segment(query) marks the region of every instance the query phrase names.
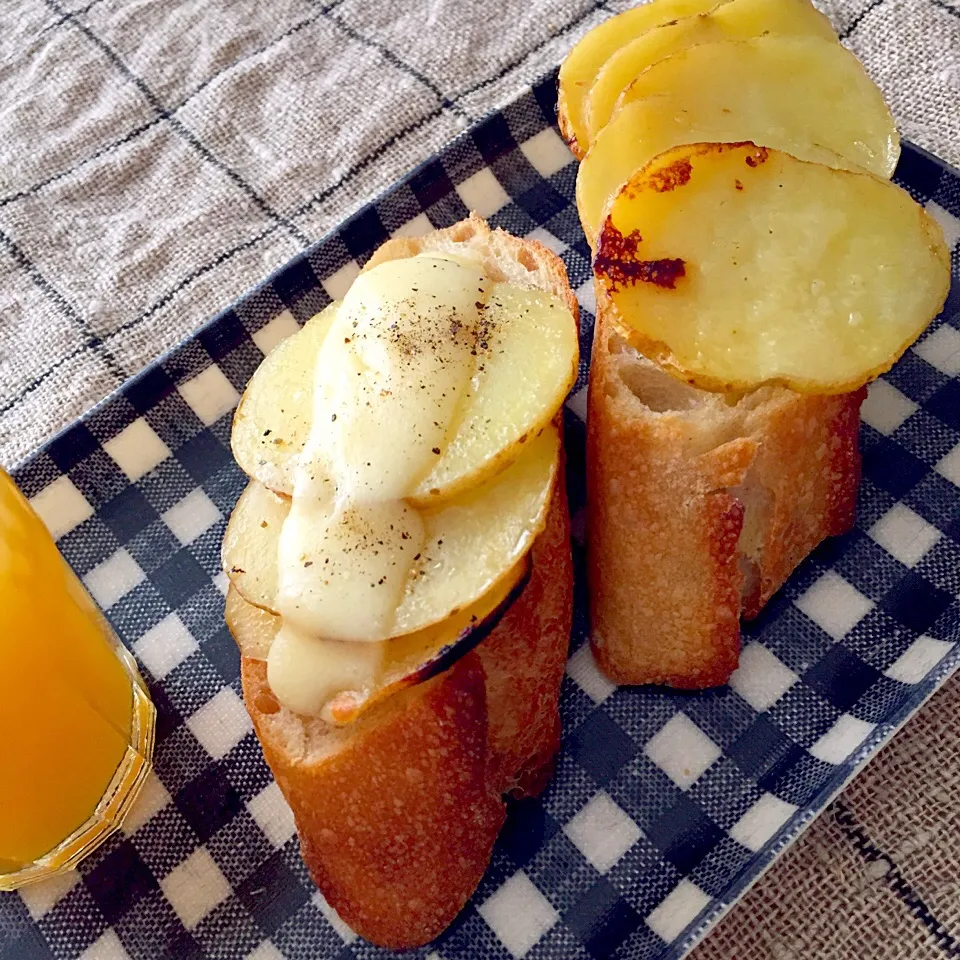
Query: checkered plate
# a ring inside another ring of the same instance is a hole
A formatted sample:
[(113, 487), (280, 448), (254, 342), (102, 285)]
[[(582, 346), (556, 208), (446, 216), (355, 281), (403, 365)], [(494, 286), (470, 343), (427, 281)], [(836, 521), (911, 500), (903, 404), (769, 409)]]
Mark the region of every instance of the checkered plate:
[[(534, 236), (562, 255), (583, 306), (583, 364), (566, 414), (572, 510), (577, 531), (584, 498), (584, 393), (593, 309), (588, 253), (574, 205), (575, 166), (553, 127), (555, 77), (551, 77), (473, 129), (212, 321), (24, 463), (15, 476), (143, 669), (159, 711), (156, 771), (130, 823), (74, 875), (0, 899), (0, 959), (98, 957), (386, 958), (345, 928), (310, 882), (300, 860), (291, 817), (262, 759), (239, 695), (239, 658), (223, 621), (219, 545), (226, 519), (245, 481), (228, 452), (232, 409), (264, 353), (347, 288), (365, 258), (388, 236), (451, 224), (472, 209), (520, 236)], [(542, 798), (514, 804), (485, 877), (470, 904), (438, 943), (411, 956), (447, 958), (679, 958), (960, 663), (960, 284), (956, 283), (944, 314), (889, 375), (872, 387), (862, 415), (863, 483), (855, 531), (818, 549), (745, 632), (742, 660), (729, 688), (691, 695), (660, 689), (616, 689), (598, 672), (588, 651), (580, 544), (574, 545), (580, 595), (561, 705), (565, 734), (556, 777)], [(960, 278), (960, 175), (906, 144), (897, 177), (941, 222), (953, 248), (954, 278)]]

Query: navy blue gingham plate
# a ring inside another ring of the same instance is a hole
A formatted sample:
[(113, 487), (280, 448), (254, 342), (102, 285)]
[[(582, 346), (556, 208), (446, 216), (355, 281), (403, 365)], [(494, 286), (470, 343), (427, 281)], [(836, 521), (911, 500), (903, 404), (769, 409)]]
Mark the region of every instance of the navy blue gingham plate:
[[(570, 499), (576, 534), (583, 532), (585, 383), (593, 322), (589, 256), (574, 204), (575, 164), (555, 130), (555, 75), (464, 135), (212, 321), (21, 465), (15, 476), (57, 537), (60, 547), (138, 659), (159, 710), (156, 771), (128, 824), (74, 875), (0, 898), (0, 959), (91, 957), (383, 958), (390, 955), (358, 939), (333, 913), (305, 874), (288, 809), (265, 766), (240, 697), (238, 654), (222, 619), (225, 581), (219, 569), (219, 546), (226, 519), (245, 483), (228, 450), (232, 410), (265, 352), (345, 290), (370, 252), (390, 236), (449, 225), (476, 209), (496, 226), (543, 241), (563, 258), (583, 307), (582, 366), (566, 412)], [(960, 663), (960, 261), (960, 174), (905, 143), (897, 178), (940, 221), (953, 248), (954, 287), (943, 315), (889, 375), (872, 386), (862, 415), (863, 482), (855, 531), (818, 548), (745, 633), (741, 666), (728, 688), (693, 695), (660, 689), (616, 689), (597, 671), (589, 651), (581, 542), (574, 543), (579, 600), (561, 706), (565, 734), (556, 777), (541, 798), (514, 803), (485, 878), (458, 920), (435, 944), (407, 956), (469, 960), (681, 957)]]

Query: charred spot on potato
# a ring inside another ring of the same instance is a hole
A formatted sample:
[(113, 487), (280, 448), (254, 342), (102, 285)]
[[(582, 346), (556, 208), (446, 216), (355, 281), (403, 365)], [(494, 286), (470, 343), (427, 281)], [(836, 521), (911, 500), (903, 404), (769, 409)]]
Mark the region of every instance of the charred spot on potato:
[(667, 192), (683, 186), (689, 182), (692, 172), (692, 165), (688, 157), (681, 157), (665, 167), (656, 169), (649, 175), (648, 182), (653, 189), (658, 192)]
[(597, 274), (604, 278), (610, 291), (614, 292), (628, 285), (647, 283), (666, 289), (675, 289), (677, 281), (686, 275), (684, 259), (676, 258), (666, 258), (655, 260), (642, 260), (639, 255), (639, 245), (643, 241), (639, 231), (635, 230), (625, 237), (609, 220), (601, 235), (598, 251), (594, 260), (594, 268)]
[(754, 153), (745, 157), (745, 162), (749, 167), (754, 168), (767, 161), (769, 154), (768, 150), (763, 147), (758, 147)]
[(737, 191), (741, 191), (744, 189), (742, 183), (739, 179), (735, 179), (734, 184), (735, 182), (735, 188)]
[(640, 268), (639, 279), (643, 282), (649, 283), (662, 288), (675, 289), (677, 280), (685, 276), (685, 262), (679, 258), (666, 258), (652, 261), (643, 261), (638, 264)]

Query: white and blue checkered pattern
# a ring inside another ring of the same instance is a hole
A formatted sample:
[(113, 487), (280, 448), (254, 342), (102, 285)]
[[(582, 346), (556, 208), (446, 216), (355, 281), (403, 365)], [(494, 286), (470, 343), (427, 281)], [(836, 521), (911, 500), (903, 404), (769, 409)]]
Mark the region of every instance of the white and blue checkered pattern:
[[(554, 128), (554, 76), (458, 140), (127, 385), (21, 466), (16, 478), (58, 538), (59, 546), (140, 661), (159, 711), (155, 773), (125, 829), (71, 876), (0, 899), (0, 959), (50, 958), (383, 958), (390, 955), (359, 940), (337, 918), (311, 883), (300, 859), (291, 816), (265, 766), (240, 698), (238, 654), (223, 621), (219, 546), (226, 519), (245, 483), (228, 450), (232, 409), (265, 352), (344, 290), (369, 254), (390, 235), (450, 224), (476, 208), (498, 226), (545, 242), (562, 256), (583, 305), (582, 367), (566, 416), (571, 509), (579, 531), (584, 498), (583, 389), (589, 357), (592, 301), (589, 256), (573, 203), (575, 168)], [(574, 543), (579, 599), (561, 703), (564, 737), (555, 778), (542, 797), (513, 804), (488, 872), (459, 919), (436, 943), (409, 956), (469, 960), (679, 957), (960, 663), (960, 258), (960, 176), (906, 144), (897, 177), (940, 220), (953, 245), (954, 288), (943, 316), (887, 377), (871, 388), (861, 436), (864, 476), (855, 530), (817, 550), (745, 632), (743, 658), (729, 688), (692, 694), (657, 688), (617, 689), (599, 673), (588, 650), (582, 546)]]

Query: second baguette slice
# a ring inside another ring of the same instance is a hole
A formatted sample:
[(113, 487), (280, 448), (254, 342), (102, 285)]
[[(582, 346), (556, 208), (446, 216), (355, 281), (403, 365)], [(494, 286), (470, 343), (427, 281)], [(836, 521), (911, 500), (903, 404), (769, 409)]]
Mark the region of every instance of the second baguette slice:
[(853, 522), (860, 471), (858, 444), (859, 412), (866, 390), (840, 396), (804, 396), (782, 388), (765, 387), (738, 398), (696, 390), (670, 376), (627, 345), (617, 333), (609, 305), (598, 290), (598, 312), (592, 357), (588, 407), (588, 524), (593, 650), (602, 669), (619, 684), (660, 683), (682, 688), (702, 688), (724, 684), (738, 664), (741, 616), (755, 617), (800, 562), (824, 538), (846, 532)]

